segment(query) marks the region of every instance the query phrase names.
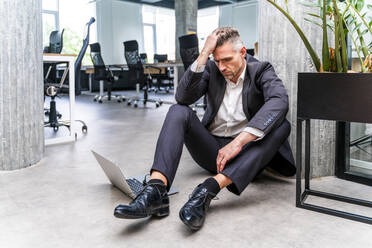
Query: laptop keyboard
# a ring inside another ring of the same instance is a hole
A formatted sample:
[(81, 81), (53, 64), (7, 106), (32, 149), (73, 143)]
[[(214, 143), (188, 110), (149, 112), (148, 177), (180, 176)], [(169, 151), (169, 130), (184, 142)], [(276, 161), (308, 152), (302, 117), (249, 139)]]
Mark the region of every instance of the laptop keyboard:
[(142, 191), (144, 187), (141, 182), (134, 178), (129, 178), (131, 179), (126, 179), (127, 182), (134, 194), (137, 195)]

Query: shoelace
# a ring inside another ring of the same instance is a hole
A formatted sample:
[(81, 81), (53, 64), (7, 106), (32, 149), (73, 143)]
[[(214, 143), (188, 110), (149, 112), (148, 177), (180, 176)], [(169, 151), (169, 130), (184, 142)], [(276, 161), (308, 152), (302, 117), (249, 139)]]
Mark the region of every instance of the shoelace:
[[(145, 190), (149, 187), (147, 186), (154, 185), (161, 185), (162, 187), (162, 184), (157, 183), (153, 183), (151, 184), (147, 184), (138, 194), (133, 201), (134, 202)], [(158, 191), (159, 195), (162, 195), (158, 187), (155, 186), (154, 188)]]
[[(213, 198), (210, 199), (213, 200), (218, 200), (220, 199), (216, 196), (218, 195), (210, 192), (206, 192), (205, 194), (204, 192), (204, 198), (202, 202), (198, 205), (194, 206), (197, 207), (198, 207), (202, 205), (205, 200), (206, 200), (208, 196), (212, 196)], [(196, 197), (192, 197), (195, 190), (189, 195), (189, 200), (192, 200), (197, 198), (199, 197), (194, 196)]]

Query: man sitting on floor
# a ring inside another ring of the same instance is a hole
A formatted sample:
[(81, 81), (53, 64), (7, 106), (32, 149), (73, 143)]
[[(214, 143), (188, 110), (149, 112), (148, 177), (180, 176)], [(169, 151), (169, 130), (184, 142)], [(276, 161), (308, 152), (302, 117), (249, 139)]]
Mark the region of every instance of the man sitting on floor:
[[(278, 77), (270, 63), (266, 62), (261, 62), (247, 54), (244, 46), (236, 29), (229, 27), (223, 27), (215, 30), (207, 39), (202, 51), (197, 59), (185, 72), (177, 88), (176, 97), (177, 104), (171, 106), (168, 112), (158, 139), (150, 180), (143, 191), (128, 205), (120, 205), (115, 208), (114, 215), (119, 218), (133, 219), (146, 217), (151, 215), (164, 216), (169, 215), (169, 199), (167, 195), (176, 173), (182, 152), (183, 144), (185, 144), (193, 159), (202, 167), (214, 175), (195, 188), (190, 198), (180, 210), (179, 216), (183, 223), (193, 230), (197, 230), (202, 227), (211, 200), (225, 187), (233, 193), (239, 195), (247, 186), (265, 167), (269, 167), (281, 174), (288, 176), (294, 175), (296, 170), (291, 149), (287, 140), (290, 133), (290, 125), (285, 117), (288, 110), (288, 97), (282, 82)], [(204, 95), (207, 96), (208, 104), (201, 122), (196, 115), (188, 106)], [(212, 53), (214, 60), (207, 60)]]

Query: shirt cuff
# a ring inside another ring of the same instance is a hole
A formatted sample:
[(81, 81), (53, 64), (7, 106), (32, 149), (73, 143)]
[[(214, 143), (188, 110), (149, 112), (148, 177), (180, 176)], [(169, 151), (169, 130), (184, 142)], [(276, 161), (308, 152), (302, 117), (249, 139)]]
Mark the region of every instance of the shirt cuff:
[(191, 66), (191, 71), (198, 73), (203, 72), (205, 68), (205, 65), (198, 65), (197, 61), (195, 60)]
[(259, 138), (257, 138), (253, 141), (257, 141), (260, 140), (265, 136), (263, 131), (256, 128), (250, 127), (246, 127), (246, 128), (242, 130), (245, 132), (247, 132), (252, 134), (258, 137)]

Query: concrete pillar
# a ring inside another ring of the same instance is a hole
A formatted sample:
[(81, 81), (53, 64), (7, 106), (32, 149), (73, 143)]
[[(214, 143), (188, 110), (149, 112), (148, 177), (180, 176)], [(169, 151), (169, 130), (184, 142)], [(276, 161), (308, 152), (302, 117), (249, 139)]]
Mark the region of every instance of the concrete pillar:
[(36, 163), (42, 158), (44, 147), (43, 110), (43, 87), (42, 64), (42, 30), (41, 7), (41, 0), (0, 0), (0, 42), (0, 170), (13, 170), (23, 168)]
[(179, 51), (179, 44), (178, 37), (188, 34), (190, 32), (197, 32), (197, 16), (198, 4), (198, 0), (175, 0), (175, 5), (176, 27), (176, 59), (177, 61), (181, 61), (181, 59)]
[[(291, 124), (292, 128), (289, 140), (294, 153), (296, 149), (297, 87), (297, 72), (301, 72), (316, 71), (312, 64), (310, 57), (302, 41), (297, 33), (288, 20), (273, 6), (266, 1), (258, 1), (259, 5), (259, 38), (258, 51), (260, 60), (268, 61), (272, 63), (277, 73), (284, 83), (289, 96), (289, 112), (287, 117)], [(312, 126), (311, 131), (311, 160), (312, 176), (315, 177), (334, 175), (335, 143), (335, 122), (315, 120), (310, 122)], [(305, 14), (303, 10), (303, 6), (296, 1), (287, 2), (289, 11), (306, 35), (315, 50), (317, 50), (318, 56), (321, 56), (322, 40), (322, 32), (320, 28), (315, 25), (304, 21)]]

